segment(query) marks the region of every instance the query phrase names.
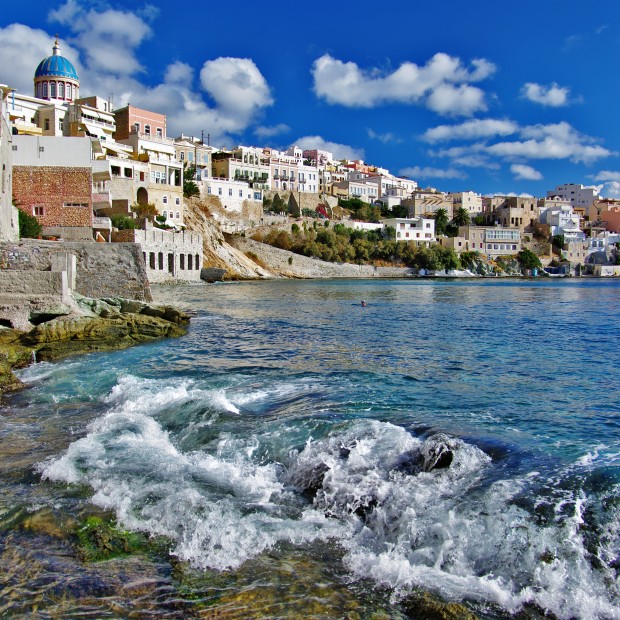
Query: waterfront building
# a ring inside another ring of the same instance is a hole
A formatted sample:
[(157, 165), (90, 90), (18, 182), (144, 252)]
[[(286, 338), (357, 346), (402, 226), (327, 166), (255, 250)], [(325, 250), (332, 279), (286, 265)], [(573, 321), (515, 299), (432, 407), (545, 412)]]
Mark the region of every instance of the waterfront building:
[(391, 227), (395, 229), (396, 241), (408, 241), (427, 246), (436, 241), (435, 234), (435, 220), (431, 218), (417, 217), (413, 218), (394, 218), (383, 220), (383, 224), (385, 228)]
[(270, 189), (270, 174), (269, 149), (262, 149), (253, 147), (238, 146), (231, 150), (220, 150), (212, 153), (212, 175), (214, 179), (243, 182), (253, 189), (254, 200), (262, 200), (262, 195), (264, 190)]
[(490, 227), (469, 225), (469, 226), (459, 227), (458, 236), (464, 238), (465, 242), (464, 251), (476, 251), (490, 259), (500, 256), (510, 256), (518, 254), (521, 250), (521, 233), (520, 229), (515, 227), (509, 228), (497, 226)]
[(112, 242), (136, 243), (141, 246), (148, 279), (150, 283), (165, 283), (177, 281), (183, 281), (196, 282), (200, 281), (200, 271), (202, 267), (202, 236), (191, 231), (173, 232), (156, 228), (149, 222), (145, 222), (145, 229), (121, 230), (112, 233)]
[(262, 191), (253, 189), (248, 183), (242, 180), (230, 180), (225, 178), (213, 177), (203, 182), (203, 190), (202, 194), (206, 196), (214, 196), (219, 198), (222, 208), (230, 212), (239, 213), (243, 213), (244, 203), (256, 203), (262, 201)]

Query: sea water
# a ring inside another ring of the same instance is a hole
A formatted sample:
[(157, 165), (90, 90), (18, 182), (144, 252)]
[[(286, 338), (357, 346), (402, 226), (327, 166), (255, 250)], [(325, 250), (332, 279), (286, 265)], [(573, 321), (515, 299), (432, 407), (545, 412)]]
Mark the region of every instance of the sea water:
[(29, 511), (77, 502), (75, 489), (86, 489), (79, 500), (113, 512), (122, 527), (169, 539), (171, 555), (191, 570), (233, 575), (255, 562), (289, 550), (333, 563), (332, 579), (343, 589), (363, 582), (366, 599), (374, 591), (396, 605), (412, 591), (425, 590), (442, 600), (462, 602), (484, 617), (547, 612), (559, 618), (620, 618), (620, 370), (617, 320), (620, 310), (619, 281), (571, 280), (388, 281), (384, 280), (237, 283), (155, 289), (155, 298), (195, 312), (187, 336), (109, 354), (94, 354), (54, 364), (35, 364), (20, 375), (32, 387), (14, 398), (0, 416), (0, 447), (24, 436), (32, 464), (30, 477), (4, 475), (2, 487)]

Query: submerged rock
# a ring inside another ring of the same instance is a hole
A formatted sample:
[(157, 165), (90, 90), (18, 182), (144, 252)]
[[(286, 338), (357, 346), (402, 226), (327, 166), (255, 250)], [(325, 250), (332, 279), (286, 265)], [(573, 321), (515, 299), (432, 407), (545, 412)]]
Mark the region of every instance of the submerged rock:
[(425, 592), (413, 594), (404, 599), (402, 603), (403, 608), (408, 617), (417, 620), (477, 620), (477, 616), (471, 612), (463, 605), (459, 603), (447, 603), (436, 598)]

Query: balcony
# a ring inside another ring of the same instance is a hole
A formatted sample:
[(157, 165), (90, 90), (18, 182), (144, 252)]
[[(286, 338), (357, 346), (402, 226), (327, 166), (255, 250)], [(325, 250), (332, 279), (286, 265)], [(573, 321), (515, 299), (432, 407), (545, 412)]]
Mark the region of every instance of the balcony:
[(93, 209), (97, 210), (107, 208), (111, 208), (111, 195), (109, 191), (107, 192), (100, 192), (92, 194), (92, 201)]
[(161, 144), (169, 145), (174, 146), (174, 139), (163, 136), (158, 136), (154, 134), (148, 134), (132, 129), (129, 136), (137, 136), (141, 140), (145, 140)]

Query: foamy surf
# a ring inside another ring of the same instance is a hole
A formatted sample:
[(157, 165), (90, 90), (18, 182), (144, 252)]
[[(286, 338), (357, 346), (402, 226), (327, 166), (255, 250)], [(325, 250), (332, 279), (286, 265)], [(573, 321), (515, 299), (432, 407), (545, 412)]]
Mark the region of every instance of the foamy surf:
[[(301, 544), (332, 540), (344, 548), (344, 564), (353, 576), (367, 578), (392, 589), (396, 598), (416, 587), (432, 590), (451, 600), (467, 600), (515, 612), (529, 603), (560, 617), (616, 618), (620, 597), (615, 580), (618, 551), (619, 510), (611, 504), (596, 531), (587, 523), (589, 507), (598, 500), (579, 487), (565, 484), (573, 470), (555, 471), (551, 482), (542, 471), (502, 477), (492, 458), (474, 444), (442, 433), (418, 438), (400, 426), (371, 419), (325, 423), (313, 439), (308, 429), (301, 447), (297, 442), (301, 426), (287, 434), (285, 427), (258, 426), (251, 432), (236, 434), (244, 425), (243, 408), (253, 403), (288, 400), (309, 387), (302, 382), (280, 386), (261, 385), (208, 388), (193, 381), (152, 380), (128, 376), (120, 379), (103, 401), (110, 407), (105, 415), (91, 423), (86, 436), (71, 444), (63, 456), (41, 465), (43, 478), (92, 486), (94, 504), (114, 511), (122, 526), (171, 539), (172, 553), (198, 568), (232, 569), (281, 543)], [(189, 432), (205, 424), (210, 428), (202, 444), (194, 449), (183, 449)], [(576, 463), (577, 469), (590, 468), (599, 456), (596, 450)], [(226, 414), (233, 425), (229, 430), (215, 428), (215, 421)]]

